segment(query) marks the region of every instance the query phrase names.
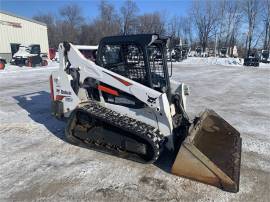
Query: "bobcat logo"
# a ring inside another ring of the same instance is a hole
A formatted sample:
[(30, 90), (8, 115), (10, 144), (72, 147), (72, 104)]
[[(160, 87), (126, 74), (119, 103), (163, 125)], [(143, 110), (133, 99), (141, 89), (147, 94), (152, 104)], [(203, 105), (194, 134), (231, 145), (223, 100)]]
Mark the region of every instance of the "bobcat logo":
[(152, 103), (150, 104), (155, 104), (156, 103), (156, 99), (158, 98), (155, 98), (148, 96), (147, 102)]

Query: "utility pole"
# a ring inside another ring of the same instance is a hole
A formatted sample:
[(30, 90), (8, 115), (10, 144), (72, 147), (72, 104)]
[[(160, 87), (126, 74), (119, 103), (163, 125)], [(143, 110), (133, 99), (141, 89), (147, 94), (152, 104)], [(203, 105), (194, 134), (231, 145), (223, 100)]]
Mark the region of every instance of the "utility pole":
[(270, 35), (269, 30), (270, 32), (269, 28), (270, 24), (269, 26), (269, 21), (268, 20), (264, 20), (266, 21), (266, 27), (265, 25), (266, 29), (265, 34), (264, 49), (266, 49), (264, 50), (269, 49), (268, 39), (268, 35)]
[(215, 35), (215, 58), (217, 55), (217, 32)]
[(247, 43), (248, 45), (248, 33), (246, 33), (246, 40), (245, 47), (246, 53), (245, 54), (247, 59), (248, 57), (248, 50), (247, 45), (248, 47)]

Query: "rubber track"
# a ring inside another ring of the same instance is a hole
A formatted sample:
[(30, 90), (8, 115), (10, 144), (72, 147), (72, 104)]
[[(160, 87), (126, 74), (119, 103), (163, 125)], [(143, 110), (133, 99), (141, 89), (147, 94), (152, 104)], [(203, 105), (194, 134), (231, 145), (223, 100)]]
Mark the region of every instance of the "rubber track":
[[(145, 140), (153, 147), (154, 153), (153, 158), (145, 163), (151, 163), (155, 162), (158, 158), (160, 154), (165, 138), (164, 137), (157, 128), (154, 127), (142, 122), (132, 118), (126, 116), (114, 111), (104, 107), (97, 103), (93, 101), (85, 105), (76, 110), (85, 111), (90, 115), (90, 116), (101, 121), (119, 128), (130, 133), (134, 134), (139, 137)], [(114, 147), (110, 149), (115, 149)]]

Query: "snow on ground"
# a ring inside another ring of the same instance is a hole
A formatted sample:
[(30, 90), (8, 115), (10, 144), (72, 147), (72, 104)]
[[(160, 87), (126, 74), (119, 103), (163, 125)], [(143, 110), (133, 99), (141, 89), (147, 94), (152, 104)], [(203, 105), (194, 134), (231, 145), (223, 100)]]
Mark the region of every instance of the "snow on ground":
[(242, 66), (243, 64), (243, 59), (237, 58), (227, 58), (209, 57), (188, 57), (187, 59), (182, 61), (181, 64), (188, 64), (195, 65), (193, 64), (200, 65), (210, 65), (208, 64), (215, 65), (232, 66)]
[(41, 69), (53, 69), (57, 68), (59, 63), (53, 61), (49, 61), (47, 66), (42, 66), (32, 67), (22, 66), (22, 67), (14, 65), (8, 64), (5, 65), (5, 69), (4, 70), (0, 70), (0, 74), (3, 73), (11, 73), (21, 71), (39, 71)]
[[(244, 67), (249, 68), (253, 68), (255, 67), (249, 67), (243, 66), (244, 60), (245, 59), (239, 58), (228, 58), (210, 57), (204, 57), (206, 58), (200, 57), (189, 57), (181, 62), (177, 64), (194, 65), (194, 64), (199, 65), (203, 65), (201, 66), (208, 65), (218, 65), (227, 66)], [(269, 68), (270, 68), (270, 64), (260, 63), (260, 66), (255, 68)]]
[(260, 63), (260, 67), (259, 65), (260, 69), (261, 67), (270, 68), (270, 63)]
[(136, 201), (269, 201), (270, 197), (269, 189), (270, 183), (270, 69), (225, 67), (220, 65), (208, 65), (186, 64), (174, 64), (174, 72), (173, 79), (184, 82), (190, 86), (191, 92), (188, 101), (188, 114), (193, 117), (205, 108), (212, 108), (223, 117), (241, 133), (243, 143), (240, 185), (240, 191), (236, 194), (224, 192), (217, 188), (172, 175), (167, 173), (155, 165), (144, 165), (71, 145), (65, 141), (64, 134), (65, 123), (54, 119), (50, 114), (50, 103), (48, 78), (53, 68), (40, 68), (33, 71), (12, 71), (8, 73), (0, 72), (1, 89), (0, 94), (0, 150), (0, 201)]

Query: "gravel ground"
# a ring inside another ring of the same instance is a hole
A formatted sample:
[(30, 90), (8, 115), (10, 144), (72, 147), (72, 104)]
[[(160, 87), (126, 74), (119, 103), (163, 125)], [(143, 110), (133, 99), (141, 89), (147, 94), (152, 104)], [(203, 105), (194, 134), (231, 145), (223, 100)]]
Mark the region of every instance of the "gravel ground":
[(55, 68), (0, 72), (0, 133), (1, 137), (0, 168), (0, 201), (196, 201), (270, 201), (270, 72), (270, 68), (258, 68), (226, 67), (218, 65), (202, 65), (178, 64), (174, 67), (174, 79), (188, 84), (192, 90), (188, 100), (188, 112), (191, 118), (206, 108), (212, 108), (236, 128), (241, 134), (243, 143), (240, 185), (240, 191), (236, 194), (224, 192), (214, 187), (171, 175), (154, 165), (144, 165), (114, 157), (68, 144), (64, 137), (64, 129), (65, 123), (55, 120), (50, 114), (50, 104), (48, 79), (50, 72)]

